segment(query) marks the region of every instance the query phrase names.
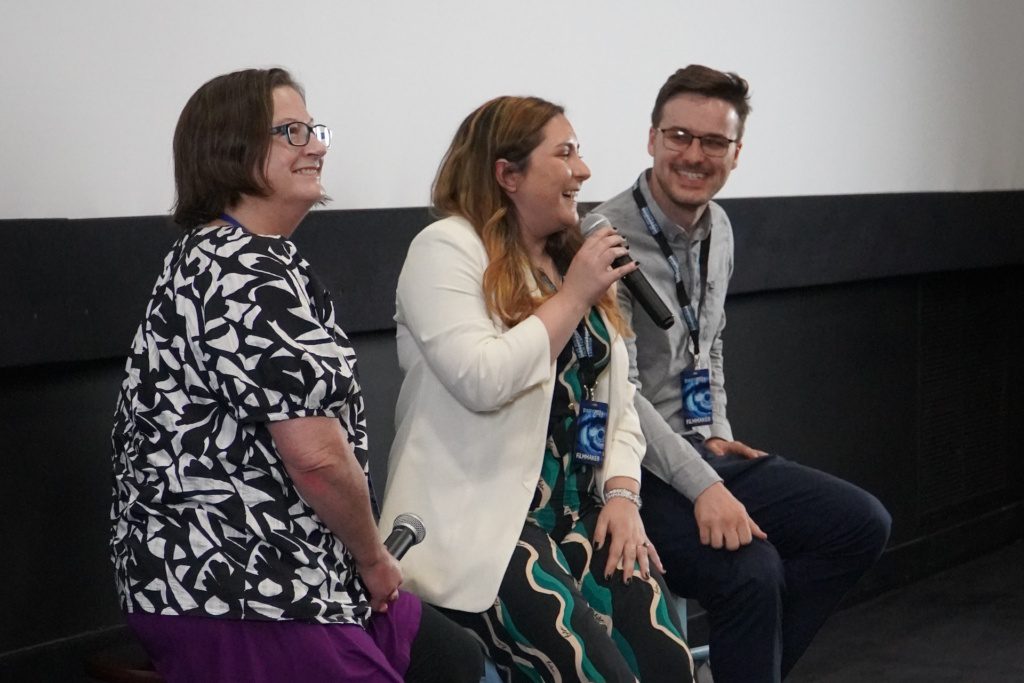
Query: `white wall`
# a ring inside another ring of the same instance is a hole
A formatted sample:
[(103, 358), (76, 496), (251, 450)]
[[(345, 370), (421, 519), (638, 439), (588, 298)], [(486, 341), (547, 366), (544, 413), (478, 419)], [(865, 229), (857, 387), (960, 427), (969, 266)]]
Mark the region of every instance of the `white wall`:
[(324, 177), (335, 208), (425, 206), (436, 165), (459, 121), (486, 98), (501, 94), (538, 94), (566, 105), (594, 174), (582, 198), (601, 200), (624, 188), (645, 165), (648, 116), (657, 89), (671, 71), (692, 61), (739, 72), (752, 83), (753, 107), (740, 164), (723, 197), (921, 191), (962, 191), (1024, 188), (1024, 3), (1020, 0), (798, 0), (762, 1), (604, 0), (382, 0), (298, 2), (254, 0), (87, 0), (3, 0), (0, 9), (0, 217), (87, 217), (165, 214), (173, 200), (170, 143), (176, 117), (191, 92), (213, 75), (248, 66), (284, 65), (306, 86), (310, 111), (337, 132)]

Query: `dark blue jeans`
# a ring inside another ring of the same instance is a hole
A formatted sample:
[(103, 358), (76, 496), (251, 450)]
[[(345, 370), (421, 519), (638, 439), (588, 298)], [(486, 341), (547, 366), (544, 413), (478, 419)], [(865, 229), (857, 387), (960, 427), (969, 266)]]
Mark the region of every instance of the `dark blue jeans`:
[(698, 600), (709, 615), (712, 672), (716, 683), (780, 681), (792, 668), (843, 596), (879, 557), (887, 541), (892, 517), (874, 496), (834, 476), (770, 455), (752, 461), (733, 456), (714, 457), (700, 444), (695, 444), (768, 537), (732, 551), (701, 545), (692, 502), (646, 470), (642, 485), (644, 524), (666, 568), (665, 581), (675, 594)]

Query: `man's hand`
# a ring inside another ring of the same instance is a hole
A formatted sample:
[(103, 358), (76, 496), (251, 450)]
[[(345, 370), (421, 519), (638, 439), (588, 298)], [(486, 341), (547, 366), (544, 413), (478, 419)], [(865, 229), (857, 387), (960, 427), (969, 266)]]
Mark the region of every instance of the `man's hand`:
[(737, 550), (740, 546), (750, 544), (755, 537), (766, 541), (767, 535), (749, 516), (745, 508), (726, 488), (721, 482), (716, 482), (704, 490), (697, 498), (694, 505), (694, 514), (698, 525), (701, 543), (717, 549), (725, 548), (731, 551)]
[(704, 446), (716, 456), (721, 456), (729, 454), (735, 454), (747, 459), (755, 459), (768, 453), (751, 447), (739, 441), (728, 441), (718, 437), (712, 437), (704, 441)]

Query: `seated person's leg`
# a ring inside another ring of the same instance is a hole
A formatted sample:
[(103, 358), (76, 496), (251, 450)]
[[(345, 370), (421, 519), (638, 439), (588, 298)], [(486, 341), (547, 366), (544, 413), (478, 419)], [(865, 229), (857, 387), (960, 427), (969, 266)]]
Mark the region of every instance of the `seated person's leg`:
[(639, 680), (649, 683), (686, 681), (692, 678), (693, 663), (682, 633), (682, 628), (662, 576), (652, 567), (650, 579), (643, 580), (637, 567), (631, 568), (628, 584), (624, 583), (622, 569), (617, 569), (606, 579), (603, 574), (608, 560), (609, 542), (600, 549), (594, 548), (591, 542), (601, 507), (595, 507), (586, 511), (574, 528), (559, 545), (573, 575), (579, 580), (581, 592)]
[(478, 683), (484, 674), (484, 658), (482, 646), (467, 630), (456, 624), (429, 605), (423, 603), (420, 627), (412, 644), (411, 662), (405, 676), (406, 683)]
[(169, 683), (219, 683), (223, 681), (246, 681), (252, 683), (277, 683), (284, 681), (344, 680), (360, 683), (400, 683), (404, 680), (387, 655), (378, 648), (369, 632), (357, 625), (328, 624), (294, 621), (263, 621), (141, 614), (130, 614), (126, 619), (149, 654), (157, 671)]
[(770, 542), (757, 540), (732, 552), (701, 544), (692, 502), (654, 475), (645, 472), (642, 486), (644, 505), (641, 512), (647, 534), (654, 544), (666, 568), (665, 581), (676, 595), (698, 600), (708, 613), (710, 632), (710, 661), (716, 683), (764, 681), (777, 681), (782, 658), (782, 614), (785, 583), (783, 562)]
[(478, 614), (448, 610), (442, 612), (478, 635), (503, 676), (510, 671), (512, 681), (615, 681), (634, 681), (635, 677), (605, 629), (579, 591), (558, 548), (543, 530), (528, 522), (514, 551), (500, 589), (497, 606)]
[(787, 673), (807, 648), (827, 618), (860, 577), (876, 562), (886, 544), (891, 524), (891, 516), (874, 496), (854, 485), (829, 474), (774, 456), (749, 476), (741, 476), (731, 483), (731, 489), (762, 529), (783, 560), (785, 571), (786, 596), (783, 609), (783, 676)]

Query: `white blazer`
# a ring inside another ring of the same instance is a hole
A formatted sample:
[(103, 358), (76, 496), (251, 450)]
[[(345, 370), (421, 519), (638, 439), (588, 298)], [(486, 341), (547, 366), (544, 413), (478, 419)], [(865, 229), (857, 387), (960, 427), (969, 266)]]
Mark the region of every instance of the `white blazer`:
[[(405, 374), (396, 409), (396, 435), (391, 451), (380, 525), (381, 538), (390, 532), (395, 516), (408, 511), (424, 518), (426, 538), (402, 559), (405, 587), (438, 606), (476, 613), (491, 608), (527, 515), (540, 476), (556, 370), (551, 361), (547, 329), (535, 315), (510, 329), (488, 314), (482, 292), (483, 274), (488, 262), (483, 243), (467, 220), (452, 216), (429, 225), (412, 242), (397, 286), (397, 343), (400, 366)], [(600, 492), (609, 477), (624, 475), (640, 481), (640, 460), (646, 448), (633, 402), (634, 388), (628, 380), (627, 353), (621, 335), (614, 335), (609, 366), (599, 377), (595, 397), (610, 404), (604, 465), (595, 473)]]

